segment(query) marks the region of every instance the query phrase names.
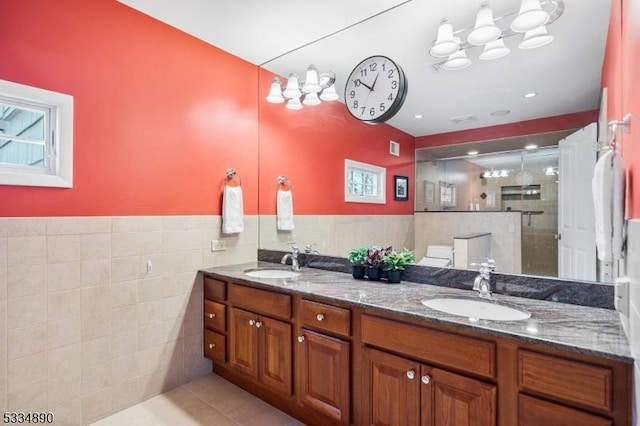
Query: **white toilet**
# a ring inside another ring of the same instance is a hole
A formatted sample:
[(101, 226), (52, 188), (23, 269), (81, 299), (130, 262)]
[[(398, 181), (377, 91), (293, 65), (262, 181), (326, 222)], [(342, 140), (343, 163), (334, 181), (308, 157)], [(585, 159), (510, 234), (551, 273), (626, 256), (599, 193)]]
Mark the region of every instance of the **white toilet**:
[(439, 245), (428, 245), (426, 256), (421, 259), (416, 265), (444, 268), (449, 268), (453, 267), (454, 261), (453, 263), (454, 250), (453, 246)]

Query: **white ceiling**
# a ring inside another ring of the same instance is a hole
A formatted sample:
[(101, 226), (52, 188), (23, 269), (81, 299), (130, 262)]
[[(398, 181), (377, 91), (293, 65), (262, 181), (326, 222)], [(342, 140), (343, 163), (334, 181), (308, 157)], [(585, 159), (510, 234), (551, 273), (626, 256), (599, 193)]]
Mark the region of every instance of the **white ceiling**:
[[(474, 26), (476, 12), (482, 0), (332, 0), (295, 2), (283, 0), (181, 0), (118, 0), (126, 4), (250, 62), (283, 76), (295, 71), (302, 77), (307, 66), (312, 63), (321, 71), (331, 70), (336, 73), (338, 92), (343, 99), (344, 81), (357, 63), (372, 55), (387, 55), (404, 69), (409, 88), (405, 103), (389, 124), (414, 136), (420, 136), (483, 127), (595, 109), (599, 106), (600, 85), (610, 6), (610, 0), (564, 0), (565, 12), (547, 30), (556, 38), (550, 45), (527, 51), (516, 48), (521, 36), (508, 37), (504, 42), (513, 50), (507, 57), (491, 61), (478, 61), (481, 46), (469, 50), (472, 66), (460, 71), (437, 71), (431, 66), (440, 61), (427, 54), (441, 19), (448, 16), (455, 30)], [(490, 0), (496, 17), (517, 12), (520, 0)], [(478, 120), (455, 125), (449, 118), (474, 114)], [(489, 113), (500, 110), (511, 110), (509, 115), (494, 117)], [(539, 94), (527, 100), (521, 95), (533, 91)], [(505, 19), (499, 25), (505, 28), (510, 20)], [(415, 119), (414, 114), (422, 114), (425, 118)]]

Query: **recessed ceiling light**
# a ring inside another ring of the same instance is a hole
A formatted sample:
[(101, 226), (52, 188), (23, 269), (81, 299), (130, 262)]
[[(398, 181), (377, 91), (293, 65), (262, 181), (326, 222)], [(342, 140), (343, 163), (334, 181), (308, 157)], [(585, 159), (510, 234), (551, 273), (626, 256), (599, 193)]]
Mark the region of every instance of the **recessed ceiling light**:
[(539, 145), (534, 144), (530, 144), (524, 147), (526, 148), (524, 149), (529, 150), (533, 150), (539, 147), (537, 146)]
[(423, 118), (423, 115), (421, 114), (418, 114), (414, 115), (415, 120), (416, 119), (420, 119)]
[(503, 110), (498, 110), (490, 113), (491, 116), (504, 116), (510, 114), (511, 111), (507, 109)]
[(477, 150), (473, 150), (466, 153), (471, 156), (478, 155), (479, 152)]
[(537, 93), (535, 92), (528, 92), (530, 93), (526, 93), (522, 96), (526, 98), (531, 98), (537, 96)]

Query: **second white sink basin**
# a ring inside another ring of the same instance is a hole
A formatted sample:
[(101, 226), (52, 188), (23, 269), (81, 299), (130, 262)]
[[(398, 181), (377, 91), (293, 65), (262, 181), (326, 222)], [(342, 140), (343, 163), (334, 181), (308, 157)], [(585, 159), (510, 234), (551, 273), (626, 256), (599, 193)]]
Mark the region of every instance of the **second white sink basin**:
[(512, 321), (528, 319), (531, 315), (529, 312), (478, 298), (477, 299), (462, 297), (458, 298), (454, 297), (439, 297), (435, 298), (422, 300), (423, 304), (432, 309), (447, 313), (471, 318), (493, 320)]
[(245, 271), (245, 275), (256, 278), (268, 278), (275, 279), (288, 278), (292, 278), (299, 277), (300, 273), (288, 270), (270, 269), (258, 269), (254, 270)]

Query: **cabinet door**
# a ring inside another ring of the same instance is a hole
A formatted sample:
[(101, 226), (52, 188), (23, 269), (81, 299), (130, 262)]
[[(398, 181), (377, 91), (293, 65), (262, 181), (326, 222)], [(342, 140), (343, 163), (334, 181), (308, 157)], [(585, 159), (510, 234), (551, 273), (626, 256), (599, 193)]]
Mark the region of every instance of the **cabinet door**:
[(403, 358), (365, 347), (364, 355), (363, 393), (364, 401), (363, 411), (365, 416), (365, 424), (380, 426), (413, 426), (419, 424), (420, 375), (420, 364)]
[(421, 425), (450, 426), (494, 426), (496, 422), (496, 389), (494, 385), (484, 383), (480, 381), (455, 374), (435, 368), (428, 368), (423, 366), (420, 381), (422, 385), (421, 392)]
[(298, 369), (298, 398), (299, 402), (324, 414), (340, 424), (350, 424), (350, 379), (350, 367), (349, 363), (350, 343), (342, 340), (303, 329), (298, 339), (298, 356), (297, 361)]
[(258, 330), (259, 342), (259, 378), (266, 385), (277, 391), (291, 395), (292, 371), (292, 329), (289, 323), (284, 322), (264, 317), (261, 317), (256, 324)]
[(258, 379), (258, 329), (255, 325), (257, 322), (257, 315), (253, 313), (236, 308), (232, 308), (230, 312), (229, 355), (229, 361), (233, 368)]

